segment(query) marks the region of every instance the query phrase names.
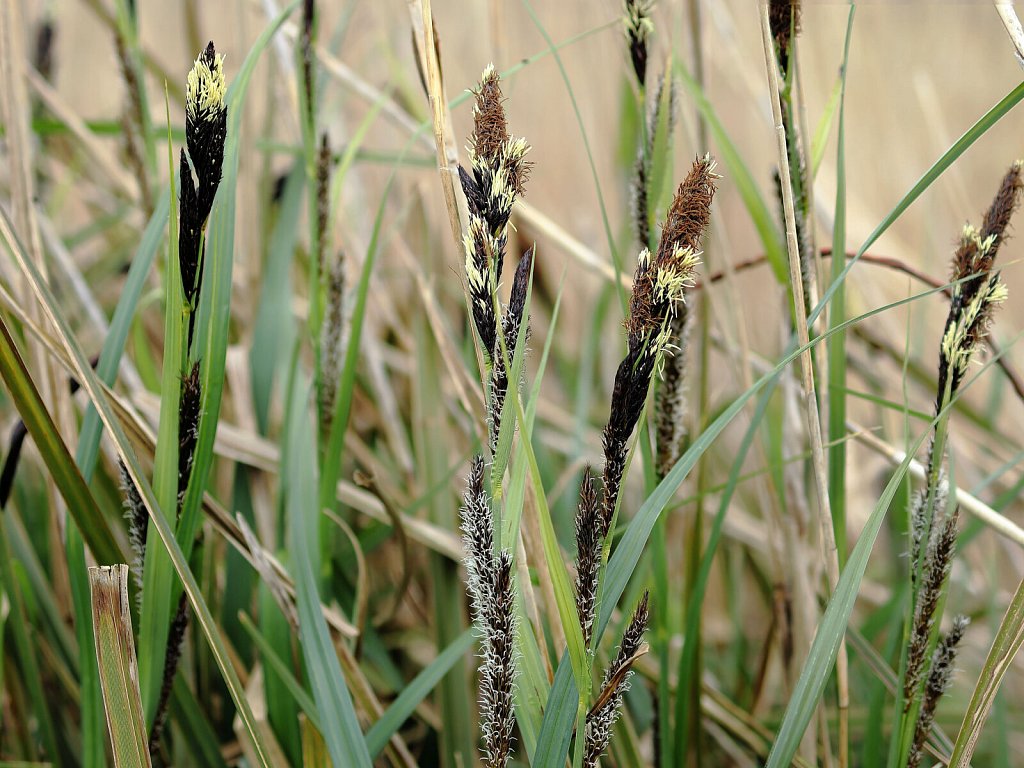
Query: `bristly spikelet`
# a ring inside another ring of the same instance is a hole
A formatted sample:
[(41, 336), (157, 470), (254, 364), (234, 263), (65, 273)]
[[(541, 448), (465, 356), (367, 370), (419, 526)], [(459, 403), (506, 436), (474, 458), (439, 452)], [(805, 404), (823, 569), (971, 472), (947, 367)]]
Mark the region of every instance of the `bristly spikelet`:
[(628, 448), (628, 440), (641, 414), (657, 361), (669, 350), (673, 339), (669, 325), (684, 297), (684, 290), (693, 285), (701, 241), (710, 221), (710, 209), (716, 189), (715, 163), (708, 154), (696, 160), (669, 207), (656, 254), (644, 249), (638, 258), (627, 326), (627, 353), (616, 371), (608, 423), (603, 434), (605, 461), (604, 471), (603, 524), (606, 536), (617, 501)]
[(481, 639), (480, 691), (481, 725), (484, 741), (485, 764), (490, 768), (504, 768), (511, 753), (514, 718), (512, 703), (515, 674), (516, 623), (512, 579), (513, 558), (506, 550), (494, 554), (494, 529), (490, 496), (484, 486), (484, 460), (479, 455), (473, 460), (461, 511), (467, 583), (473, 609), (474, 622)]
[(512, 752), (512, 737), (515, 720), (513, 706), (515, 667), (516, 620), (512, 582), (512, 556), (503, 550), (494, 563), (494, 580), (491, 586), (491, 599), (488, 609), (486, 633), (483, 651), (483, 662), (480, 669), (480, 691), (483, 708), (481, 727), (484, 743), (485, 762), (488, 768), (504, 768)]
[[(535, 250), (532, 246), (523, 255), (518, 264), (513, 281), (508, 305), (502, 318), (501, 326), (502, 338), (508, 358), (508, 364), (512, 364), (516, 346), (526, 311), (526, 301)], [(493, 455), (497, 447), (502, 418), (502, 413), (509, 385), (508, 372), (502, 350), (496, 345), (491, 374), (491, 380), (488, 413), (490, 425), (490, 448)], [(528, 320), (525, 334), (529, 334)]]
[(576, 606), (582, 629), (584, 645), (589, 648), (593, 626), (598, 582), (598, 573), (601, 562), (603, 539), (603, 531), (600, 502), (597, 489), (591, 469), (588, 465), (585, 469), (580, 489), (578, 507), (575, 523), (575, 532), (577, 551)]
[(620, 713), (623, 695), (628, 689), (634, 661), (645, 652), (643, 639), (649, 620), (649, 596), (645, 591), (624, 634), (617, 655), (605, 672), (599, 696), (587, 716), (583, 768), (595, 768), (608, 745), (612, 728)]
[(484, 462), (482, 456), (475, 456), (472, 462), (461, 511), (461, 525), (467, 574), (467, 584), (475, 616), (482, 617), (490, 598), (490, 585), (493, 581), (493, 527), (492, 512), (489, 498), (484, 487)]
[(182, 381), (179, 414), (179, 463), (178, 486), (178, 503), (179, 511), (182, 504), (191, 474), (197, 440), (201, 414), (202, 390), (200, 375), (200, 364), (196, 361)]
[(981, 231), (968, 224), (962, 230), (959, 243), (952, 262), (951, 277), (953, 284), (950, 309), (940, 347), (939, 378), (936, 404), (938, 409), (944, 397), (955, 393), (968, 369), (973, 352), (985, 338), (991, 323), (994, 308), (1007, 298), (1006, 288), (993, 268), (998, 250), (1007, 237), (1007, 230), (1012, 215), (1019, 206), (1024, 187), (1021, 162), (1017, 160), (1003, 177), (998, 191), (984, 218)]
[(635, 75), (641, 87), (645, 85), (648, 56), (649, 52), (649, 39), (653, 31), (653, 23), (651, 19), (651, 13), (654, 4), (653, 0), (624, 0), (624, 13), (623, 18), (624, 30)]
[(124, 515), (128, 524), (129, 541), (132, 549), (133, 557), (132, 571), (135, 575), (140, 588), (138, 596), (141, 601), (141, 586), (143, 582), (144, 564), (149, 518), (148, 512), (136, 486), (123, 462), (119, 459), (118, 464), (120, 485), (124, 498)]
[(954, 618), (951, 629), (939, 642), (932, 657), (931, 671), (925, 687), (924, 697), (916, 725), (907, 768), (918, 768), (924, 754), (925, 743), (932, 726), (936, 709), (939, 701), (951, 684), (959, 644), (969, 623), (967, 617), (959, 615)]
[(933, 526), (924, 558), (921, 583), (915, 604), (907, 655), (907, 669), (904, 681), (904, 708), (908, 710), (919, 696), (920, 685), (925, 673), (929, 639), (948, 575), (951, 569), (957, 534), (959, 507), (955, 507), (952, 512), (944, 517), (940, 524)]

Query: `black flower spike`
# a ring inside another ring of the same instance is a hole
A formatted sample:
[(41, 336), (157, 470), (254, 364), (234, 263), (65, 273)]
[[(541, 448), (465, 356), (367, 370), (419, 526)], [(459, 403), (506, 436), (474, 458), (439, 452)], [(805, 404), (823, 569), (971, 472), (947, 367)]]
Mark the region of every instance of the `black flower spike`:
[(575, 523), (575, 532), (577, 548), (577, 568), (576, 603), (585, 646), (589, 647), (592, 635), (598, 583), (598, 573), (602, 558), (603, 534), (600, 502), (595, 481), (589, 466), (585, 468), (580, 490), (578, 508)]
[(212, 40), (197, 59), (187, 78), (186, 103), (186, 143), (198, 182), (197, 194), (200, 218), (204, 223), (209, 214), (217, 188), (221, 179), (227, 119), (226, 94), (226, 83), (223, 68), (224, 57), (216, 54)]
[(648, 42), (653, 29), (653, 25), (650, 15), (654, 4), (652, 0), (625, 0), (624, 7), (624, 30), (635, 75), (641, 87), (645, 85), (648, 56)]
[(461, 512), (467, 583), (473, 609), (474, 621), (481, 640), (480, 691), (481, 725), (484, 741), (485, 765), (489, 768), (504, 768), (511, 754), (513, 729), (515, 721), (512, 704), (515, 674), (515, 646), (517, 628), (514, 608), (513, 559), (508, 551), (494, 552), (494, 529), (490, 496), (484, 486), (484, 460), (478, 455), (473, 460)]
[[(190, 310), (195, 310), (201, 288), (204, 253), (203, 234), (221, 178), (227, 125), (226, 86), (223, 68), (223, 56), (217, 55), (211, 41), (196, 60), (187, 78), (186, 97), (186, 143), (188, 154), (182, 151), (180, 156), (179, 237), (179, 260), (184, 298)], [(194, 311), (189, 312), (187, 345), (191, 346), (194, 330)]]
[(964, 226), (953, 260), (951, 275), (953, 284), (950, 308), (940, 349), (939, 372), (936, 406), (940, 411), (947, 387), (950, 395), (955, 394), (965, 374), (974, 351), (987, 335), (995, 307), (1006, 299), (1006, 289), (994, 267), (998, 250), (1007, 237), (1006, 231), (1013, 213), (1019, 206), (1024, 189), (1020, 161), (1013, 164), (1005, 175), (979, 231), (969, 224)]
[[(502, 319), (502, 336), (510, 365), (513, 357), (526, 309), (526, 301), (535, 248), (531, 247), (523, 255), (517, 267), (507, 308)], [(493, 454), (497, 446), (503, 409), (509, 385), (508, 375), (502, 350), (496, 346), (493, 353), (493, 365), (491, 373), (491, 386), (489, 407), (491, 448)]]
[(191, 474), (198, 434), (201, 412), (202, 390), (200, 375), (200, 363), (194, 362), (189, 372), (182, 380), (179, 414), (179, 455), (178, 500), (179, 513)]
[(529, 169), (525, 156), (530, 147), (524, 140), (509, 136), (499, 78), (492, 65), (484, 70), (475, 97), (474, 126), (469, 145), (470, 169), (459, 167), (460, 182), (467, 200), (470, 216), (464, 240), (468, 289), (474, 322), (481, 340), (483, 356), (489, 365), (493, 362), (498, 329), (498, 316), (495, 311), (496, 295), (501, 275), (507, 241), (508, 224), (515, 201), (523, 192)]
[(587, 715), (583, 768), (595, 768), (608, 745), (612, 728), (619, 715), (624, 693), (628, 690), (633, 662), (646, 651), (643, 641), (649, 619), (649, 595), (645, 591), (624, 634), (616, 657), (605, 672), (599, 696)]
[(963, 615), (955, 617), (949, 632), (940, 640), (932, 656), (931, 670), (925, 689), (924, 697), (916, 725), (913, 741), (906, 768), (918, 768), (924, 755), (925, 742), (931, 729), (938, 702), (951, 684), (959, 644), (969, 623), (968, 619)]

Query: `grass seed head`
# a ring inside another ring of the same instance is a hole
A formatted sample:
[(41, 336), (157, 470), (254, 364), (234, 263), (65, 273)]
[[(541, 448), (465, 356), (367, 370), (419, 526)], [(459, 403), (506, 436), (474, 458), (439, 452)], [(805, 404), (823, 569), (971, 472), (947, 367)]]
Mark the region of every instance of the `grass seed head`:
[(648, 57), (649, 53), (649, 39), (654, 29), (651, 14), (654, 4), (653, 0), (625, 0), (623, 17), (624, 31), (634, 71), (638, 82), (642, 87), (645, 83)]
[(192, 122), (213, 122), (225, 111), (226, 81), (223, 68), (224, 56), (216, 54), (214, 43), (210, 41), (205, 49), (197, 58), (187, 77), (186, 98), (186, 115)]
[(649, 594), (645, 591), (628, 625), (615, 658), (605, 672), (600, 693), (587, 716), (583, 765), (587, 768), (594, 768), (609, 744), (612, 728), (620, 713), (623, 697), (629, 686), (633, 662), (647, 651), (643, 639), (649, 620)]
[(475, 92), (475, 101), (473, 113), (474, 126), (471, 138), (471, 152), (483, 161), (493, 164), (498, 157), (499, 152), (508, 140), (509, 136), (506, 116), (503, 104), (504, 100), (500, 85), (500, 77), (491, 63), (483, 71), (478, 88)]
[(598, 581), (598, 570), (600, 566), (603, 542), (603, 531), (600, 502), (595, 481), (590, 466), (585, 468), (580, 490), (578, 506), (575, 522), (575, 532), (577, 551), (576, 605), (583, 633), (584, 645), (589, 647), (593, 625)]

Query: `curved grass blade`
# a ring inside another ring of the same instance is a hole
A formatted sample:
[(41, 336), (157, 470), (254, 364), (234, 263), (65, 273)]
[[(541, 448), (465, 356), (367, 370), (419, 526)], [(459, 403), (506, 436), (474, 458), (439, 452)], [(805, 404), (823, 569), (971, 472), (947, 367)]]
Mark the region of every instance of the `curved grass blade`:
[[(155, 448), (153, 490), (163, 510), (177, 510), (178, 488), (180, 386), (184, 359), (184, 302), (179, 261), (177, 211), (175, 206), (169, 206), (169, 243), (166, 272), (164, 278), (165, 311), (164, 324), (164, 351), (161, 376), (161, 398), (157, 439)], [(163, 683), (171, 609), (172, 568), (162, 544), (157, 537), (148, 536), (145, 545), (142, 598), (139, 634), (141, 655), (139, 666), (141, 694), (148, 728), (152, 729)], [(173, 145), (168, 135), (167, 147), (169, 168), (174, 169)], [(169, 197), (176, 198), (173, 174)], [(165, 105), (169, 122), (169, 105)]]
[(949, 764), (950, 768), (969, 768), (972, 755), (983, 731), (984, 725), (1001, 684), (1024, 640), (1024, 580), (1019, 585), (998, 628), (993, 644), (986, 659), (956, 740)]
[[(242, 685), (214, 619), (174, 535), (174, 531), (159, 504), (129, 441), (116, 416), (103, 388), (76, 339), (67, 320), (58, 309), (60, 305), (36, 266), (27, 255), (6, 212), (0, 207), (0, 237), (29, 285), (47, 320), (56, 330), (59, 341), (70, 358), (73, 374), (98, 411), (103, 425), (107, 429), (150, 516), (151, 530), (155, 529), (169, 552), (172, 562), (192, 606), (199, 626), (207, 639), (214, 658), (221, 672), (246, 733), (252, 744), (258, 765), (269, 767), (268, 755)], [(0, 328), (7, 330), (0, 320)]]
[[(886, 514), (917, 452), (930, 436), (935, 425), (949, 413), (955, 399), (963, 395), (965, 386), (958, 393), (929, 424), (909, 447), (903, 461), (897, 466), (867, 521), (844, 569), (823, 616), (817, 627), (812, 645), (792, 695), (765, 768), (783, 768), (790, 765), (826, 685), (854, 605), (873, 545)], [(995, 361), (994, 356), (974, 378), (980, 376)]]
[(868, 237), (852, 259), (848, 260), (845, 266), (822, 296), (818, 304), (808, 317), (808, 323), (812, 324), (831, 301), (851, 270), (860, 258), (933, 182), (937, 179), (971, 146), (1024, 98), (1024, 82), (1023, 81), (988, 111), (951, 146), (919, 179)]
[(317, 465), (312, 426), (309, 419), (310, 387), (298, 381), (297, 371), (289, 384), (290, 394), (281, 472), (284, 505), (294, 562), (300, 640), (307, 674), (322, 722), (329, 725), (322, 732), (335, 765), (371, 768), (372, 763), (321, 608), (316, 578), (319, 571), (319, 530), (320, 508), (317, 493)]

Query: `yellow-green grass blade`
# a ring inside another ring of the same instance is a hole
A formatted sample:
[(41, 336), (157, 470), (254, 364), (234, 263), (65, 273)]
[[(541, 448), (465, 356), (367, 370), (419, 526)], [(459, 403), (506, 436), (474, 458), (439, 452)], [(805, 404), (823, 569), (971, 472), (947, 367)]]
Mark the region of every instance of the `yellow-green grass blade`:
[(829, 135), (845, 90), (845, 78), (846, 68), (844, 64), (837, 78), (824, 111), (816, 127), (811, 144), (811, 154), (812, 180), (816, 179), (817, 174), (824, 157)]
[(325, 741), (321, 733), (309, 719), (300, 716), (300, 724), (302, 744), (302, 765), (306, 768), (332, 768), (333, 763), (328, 752)]
[[(169, 243), (164, 280), (164, 344), (161, 380), (161, 398), (157, 440), (155, 448), (153, 490), (162, 510), (177, 510), (178, 488), (180, 383), (183, 373), (186, 313), (179, 261), (177, 208), (172, 204), (169, 208)], [(141, 650), (139, 664), (141, 694), (148, 728), (153, 726), (164, 677), (168, 634), (171, 616), (171, 591), (173, 571), (165, 549), (157, 537), (146, 536), (139, 637)], [(170, 198), (177, 199), (173, 177), (174, 159), (173, 144), (168, 136), (167, 148), (169, 169), (172, 175)], [(165, 103), (169, 124), (169, 105)]]
[(1024, 581), (1022, 581), (1015, 592), (1000, 624), (976, 685), (955, 742), (949, 764), (950, 768), (969, 768), (973, 753), (984, 730), (985, 723), (998, 691), (1012, 662), (1024, 641)]
[[(840, 566), (846, 561), (846, 445), (843, 439), (846, 433), (846, 356), (845, 333), (839, 332), (830, 338), (827, 345), (828, 367), (828, 436), (830, 443), (828, 454), (829, 496)], [(836, 166), (837, 182), (833, 230), (833, 254), (845, 254), (846, 240), (845, 107), (845, 90), (855, 6), (851, 6), (848, 19), (840, 81), (839, 117)], [(845, 320), (845, 290), (839, 285), (829, 306), (829, 326), (835, 328)], [(842, 271), (844, 258), (832, 258), (832, 279), (837, 281)]]
[(293, 373), (289, 388), (289, 404), (281, 471), (283, 499), (294, 566), (299, 624), (299, 637), (307, 674), (322, 721), (327, 725), (323, 734), (335, 765), (369, 768), (372, 764), (367, 748), (326, 622), (321, 611), (317, 583), (320, 562), (319, 523), (322, 508), (318, 505), (316, 450), (309, 415), (310, 387), (298, 379), (297, 356), (293, 360)]
[[(171, 559), (195, 613), (197, 623), (208, 641), (215, 660), (222, 674), (246, 733), (250, 739), (259, 765), (269, 766), (267, 755), (243, 687), (215, 622), (165, 514), (159, 505), (133, 448), (119, 422), (101, 384), (75, 337), (67, 320), (59, 309), (60, 305), (36, 266), (28, 256), (17, 237), (7, 212), (0, 208), (0, 238), (27, 282), (48, 321), (56, 330), (59, 341), (70, 359), (74, 376), (99, 412), (103, 425), (107, 430), (150, 516), (150, 532), (155, 528), (171, 555)], [(80, 529), (85, 533), (88, 529), (80, 521)], [(68, 460), (78, 478), (76, 467)], [(58, 473), (67, 471), (58, 466)], [(0, 328), (6, 331), (6, 326), (0, 323)]]
[(115, 768), (143, 768), (151, 765), (146, 728), (138, 685), (139, 671), (137, 666), (128, 592), (128, 566), (122, 565), (93, 567), (88, 570), (92, 596), (93, 629), (103, 697)]

